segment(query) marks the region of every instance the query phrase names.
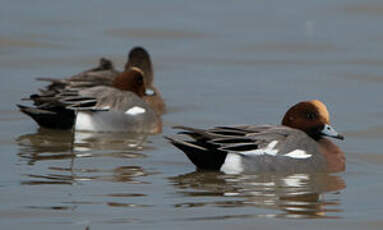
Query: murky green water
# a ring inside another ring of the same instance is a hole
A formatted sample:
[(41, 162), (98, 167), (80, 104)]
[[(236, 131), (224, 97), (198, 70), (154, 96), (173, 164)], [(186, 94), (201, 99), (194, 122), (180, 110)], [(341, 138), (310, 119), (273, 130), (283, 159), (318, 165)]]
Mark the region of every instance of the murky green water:
[[(0, 11), (0, 88), (2, 92), (0, 99), (0, 219), (1, 229), (85, 229), (87, 225), (92, 229), (293, 229), (381, 229), (382, 223), (383, 153), (381, 149), (381, 140), (383, 136), (383, 26), (383, 3), (358, 1), (196, 1), (185, 3), (178, 1), (97, 1), (89, 2), (67, 1), (56, 2), (42, 1), (3, 1)], [(278, 123), (287, 108), (298, 101), (315, 98), (323, 100), (330, 110), (333, 126), (347, 137), (344, 142), (336, 142), (347, 154), (347, 171), (338, 174), (248, 175), (232, 176), (209, 172), (197, 172), (182, 152), (170, 146), (162, 136), (176, 133), (169, 127), (180, 124), (201, 127), (228, 124), (261, 123)], [(90, 134), (77, 134), (39, 129), (32, 120), (17, 111), (15, 105), (21, 98), (34, 92), (46, 83), (34, 81), (35, 77), (66, 77), (96, 65), (101, 56), (111, 58), (119, 68), (123, 67), (129, 49), (137, 45), (145, 46), (151, 54), (154, 63), (156, 83), (168, 105), (169, 112), (163, 116), (164, 126), (162, 135), (153, 136)]]

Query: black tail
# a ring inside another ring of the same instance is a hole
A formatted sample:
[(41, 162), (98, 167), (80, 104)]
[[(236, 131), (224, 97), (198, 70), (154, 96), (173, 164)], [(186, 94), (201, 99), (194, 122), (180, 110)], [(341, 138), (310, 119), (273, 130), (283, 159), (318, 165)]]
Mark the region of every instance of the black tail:
[(175, 137), (164, 137), (169, 140), (171, 144), (172, 144), (184, 152), (186, 155), (198, 169), (211, 170), (219, 170), (225, 161), (227, 153), (223, 151), (219, 150), (210, 144), (201, 140), (193, 141), (186, 141), (178, 139)]
[(70, 129), (73, 127), (75, 119), (75, 111), (71, 110), (60, 107), (54, 107), (47, 109), (41, 109), (20, 105), (16, 105), (19, 107), (20, 111), (26, 114), (36, 121), (41, 127), (55, 129)]

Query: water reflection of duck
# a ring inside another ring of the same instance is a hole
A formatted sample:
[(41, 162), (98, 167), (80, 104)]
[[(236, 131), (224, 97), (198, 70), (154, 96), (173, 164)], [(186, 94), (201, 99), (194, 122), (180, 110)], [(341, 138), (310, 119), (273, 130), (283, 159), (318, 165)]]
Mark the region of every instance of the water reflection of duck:
[[(268, 174), (246, 175), (229, 175), (216, 172), (203, 172), (198, 171), (188, 174), (170, 178), (173, 185), (178, 188), (180, 193), (184, 195), (187, 202), (177, 203), (175, 207), (195, 207), (208, 206), (231, 207), (241, 207), (254, 206), (259, 208), (274, 209), (284, 211), (280, 215), (273, 212), (269, 214), (261, 214), (269, 217), (280, 218), (336, 218), (333, 214), (341, 211), (336, 206), (340, 203), (338, 199), (326, 200), (323, 195), (336, 192), (345, 188), (345, 184), (342, 178), (336, 175), (324, 174)], [(207, 201), (202, 203), (200, 197), (210, 197)], [(215, 200), (211, 197), (216, 197), (221, 199)], [(249, 216), (254, 216), (250, 213)]]
[[(126, 165), (109, 168), (104, 168), (103, 165), (86, 167), (81, 164), (76, 167), (75, 162), (80, 158), (86, 158), (90, 161), (96, 158), (108, 157), (121, 159), (126, 158), (132, 159), (147, 157), (142, 151), (148, 148), (145, 145), (147, 135), (136, 133), (95, 133), (75, 132), (47, 129), (40, 128), (37, 133), (23, 135), (17, 138), (17, 142), (19, 146), (19, 157), (27, 160), (28, 165), (33, 165), (37, 162), (42, 161), (46, 161), (49, 166), (47, 173), (35, 174), (25, 174), (29, 178), (21, 183), (29, 185), (44, 184), (70, 184), (92, 180), (137, 183), (146, 183), (138, 178), (153, 174), (136, 165)], [(70, 165), (66, 168), (62, 163)], [(62, 161), (59, 164), (53, 163), (57, 161)]]
[(145, 184), (149, 183), (140, 179), (141, 177), (145, 177), (154, 173), (145, 171), (143, 168), (136, 166), (129, 166), (117, 167), (113, 169), (109, 169), (95, 168), (90, 169), (86, 168), (75, 168), (72, 160), (71, 166), (67, 168), (59, 167), (50, 167), (50, 171), (55, 171), (55, 173), (45, 174), (26, 174), (29, 180), (24, 180), (21, 184), (28, 185), (55, 184), (71, 184), (78, 183), (82, 181), (90, 181), (94, 180), (97, 181), (120, 182), (135, 184)]
[(136, 152), (146, 149), (145, 143), (148, 135), (143, 133), (107, 133), (85, 132), (76, 132), (39, 128), (36, 133), (20, 135), (16, 140), (20, 148), (19, 156), (23, 158), (29, 159), (29, 164), (32, 164), (37, 161), (46, 160), (52, 160), (69, 159), (79, 157), (108, 156), (126, 158), (133, 158), (143, 156), (143, 154)]
[(344, 154), (338, 147), (324, 136), (343, 139), (330, 125), (329, 113), (325, 105), (318, 100), (299, 102), (289, 109), (284, 116), (281, 126), (264, 125), (260, 126), (247, 126), (219, 127), (205, 130), (186, 127), (175, 127), (182, 129), (180, 133), (189, 136), (193, 140), (185, 140), (178, 136), (169, 138), (170, 142), (185, 153), (190, 160), (200, 169), (219, 170), (229, 174), (261, 172), (332, 172), (343, 171), (345, 168), (345, 161)]

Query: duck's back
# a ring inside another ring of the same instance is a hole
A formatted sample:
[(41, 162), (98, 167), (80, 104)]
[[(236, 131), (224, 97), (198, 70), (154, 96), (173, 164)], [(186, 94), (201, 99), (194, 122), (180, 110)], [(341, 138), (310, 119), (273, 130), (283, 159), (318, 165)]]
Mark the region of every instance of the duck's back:
[(95, 98), (97, 102), (96, 105), (89, 108), (78, 108), (76, 123), (76, 130), (106, 132), (112, 131), (131, 132), (141, 132), (154, 133), (158, 132), (160, 122), (154, 111), (140, 98), (134, 92), (119, 90), (111, 87), (101, 86), (91, 88), (82, 90), (78, 94), (84, 97)]
[(171, 142), (186, 153), (186, 154), (198, 168), (206, 169), (204, 162), (204, 156), (211, 161), (212, 155), (216, 155), (217, 159), (221, 159), (221, 164), (211, 169), (218, 169), (226, 173), (232, 173), (273, 172), (301, 172), (326, 171), (327, 166), (324, 158), (319, 149), (318, 143), (303, 132), (299, 130), (281, 126), (261, 125), (263, 126), (245, 126), (221, 127), (205, 130), (201, 130), (184, 127), (179, 128), (186, 130), (181, 133), (186, 134), (194, 140), (183, 140), (178, 137), (170, 138)]

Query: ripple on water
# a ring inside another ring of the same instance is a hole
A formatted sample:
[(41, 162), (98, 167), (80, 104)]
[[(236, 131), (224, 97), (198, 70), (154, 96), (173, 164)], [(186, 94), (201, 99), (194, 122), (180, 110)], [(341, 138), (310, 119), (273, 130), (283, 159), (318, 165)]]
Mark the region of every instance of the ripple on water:
[(148, 171), (138, 166), (122, 166), (111, 169), (87, 169), (69, 168), (65, 169), (56, 167), (50, 167), (49, 170), (56, 170), (59, 172), (67, 172), (67, 174), (48, 173), (44, 174), (26, 174), (25, 176), (30, 179), (26, 180), (22, 180), (21, 184), (26, 185), (36, 185), (55, 184), (70, 185), (77, 184), (82, 182), (91, 181), (118, 182), (128, 183), (133, 184), (146, 184), (150, 183), (141, 179), (150, 175), (158, 174), (156, 172)]
[[(109, 166), (102, 163), (102, 158), (129, 159), (138, 159), (147, 157), (141, 151), (146, 149), (145, 144), (147, 136), (143, 134), (123, 133), (74, 133), (70, 131), (62, 131), (43, 129), (39, 129), (36, 133), (23, 135), (17, 138), (17, 143), (19, 146), (19, 157), (27, 161), (27, 165), (33, 165), (37, 162), (53, 161), (57, 163), (48, 164), (47, 169), (42, 173), (29, 173), (24, 175), (28, 178), (20, 183), (24, 185), (45, 185), (52, 184), (71, 185), (89, 181), (121, 182), (135, 184), (144, 184), (149, 183), (141, 179), (156, 172), (146, 170), (142, 167), (130, 164), (117, 166), (113, 164)], [(82, 164), (81, 159), (94, 162), (89, 164)], [(68, 166), (61, 165), (65, 162)]]
[(44, 42), (40, 40), (35, 39), (24, 39), (26, 36), (24, 38), (14, 37), (0, 36), (0, 48), (8, 48), (12, 47), (27, 48), (63, 48), (63, 46), (52, 42)]
[(356, 3), (352, 4), (348, 4), (341, 8), (344, 12), (352, 14), (358, 14), (377, 15), (383, 15), (383, 4), (379, 3)]
[(115, 37), (130, 37), (141, 38), (164, 39), (181, 39), (200, 38), (208, 36), (208, 35), (203, 33), (192, 31), (186, 31), (180, 30), (168, 29), (162, 28), (164, 29), (156, 28), (149, 29), (143, 28), (116, 28), (112, 29), (109, 29), (105, 31), (106, 34)]
[[(267, 217), (278, 218), (340, 218), (339, 213), (344, 212), (340, 207), (339, 192), (345, 188), (345, 184), (342, 178), (336, 175), (322, 174), (301, 174), (279, 175), (264, 174), (254, 175), (225, 175), (218, 173), (194, 172), (192, 173), (170, 178), (171, 183), (178, 189), (178, 193), (182, 195), (187, 202), (182, 202), (174, 204), (174, 208), (188, 208), (203, 207), (207, 206), (224, 208), (253, 207), (261, 208), (263, 211), (260, 213), (248, 214), (244, 215), (199, 217), (194, 217), (187, 220), (203, 220), (239, 218)], [(209, 197), (209, 199), (200, 199), (204, 197)]]
[(362, 139), (372, 139), (370, 138), (377, 139), (382, 139), (383, 137), (383, 126), (376, 125), (376, 126), (365, 128), (367, 129), (353, 130), (345, 131), (344, 134), (351, 137), (356, 137)]
[(35, 133), (22, 135), (17, 138), (16, 141), (19, 147), (19, 156), (24, 159), (28, 159), (28, 164), (31, 165), (38, 161), (51, 160), (62, 160), (76, 158), (106, 157), (121, 158), (142, 158), (147, 156), (139, 151), (149, 148), (144, 146), (147, 136), (143, 134), (127, 134), (123, 133), (119, 134), (99, 133), (74, 133), (70, 131), (65, 131), (44, 129), (40, 129)]

